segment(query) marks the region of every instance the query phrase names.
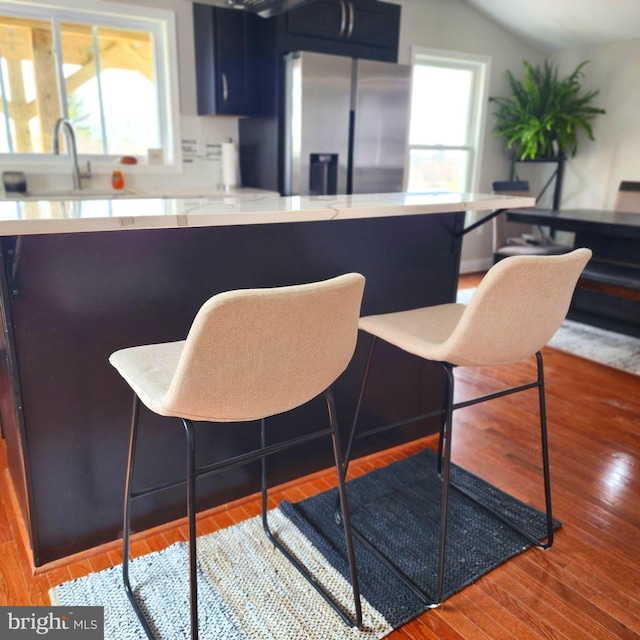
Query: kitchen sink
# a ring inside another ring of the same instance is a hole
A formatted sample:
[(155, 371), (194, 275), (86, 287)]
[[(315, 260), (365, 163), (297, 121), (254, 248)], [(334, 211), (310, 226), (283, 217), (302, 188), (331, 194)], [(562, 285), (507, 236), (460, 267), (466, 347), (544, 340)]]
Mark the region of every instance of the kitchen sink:
[(25, 193), (6, 193), (4, 199), (9, 200), (32, 201), (92, 200), (125, 199), (203, 199), (234, 195), (236, 195), (213, 190), (209, 192), (199, 191), (195, 192), (177, 191), (170, 191), (162, 193), (149, 193), (131, 189), (115, 190), (86, 190), (29, 190)]
[(11, 192), (5, 193), (5, 199), (10, 200), (21, 200), (32, 201), (45, 200), (49, 201), (66, 200), (85, 200), (96, 199), (100, 200), (117, 198), (132, 197), (149, 197), (145, 195), (126, 190), (119, 191), (113, 190), (106, 190), (102, 191), (92, 190), (29, 190), (24, 193), (15, 193)]

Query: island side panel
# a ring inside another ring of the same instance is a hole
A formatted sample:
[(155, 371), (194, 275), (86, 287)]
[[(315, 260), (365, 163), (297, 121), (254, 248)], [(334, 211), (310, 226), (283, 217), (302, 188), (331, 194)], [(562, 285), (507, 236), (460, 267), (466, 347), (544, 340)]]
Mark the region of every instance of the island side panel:
[(19, 256), (15, 248), (21, 244), (14, 238), (1, 238), (0, 287), (0, 311), (2, 319), (2, 333), (0, 339), (0, 411), (1, 431), (7, 451), (8, 482), (2, 484), (5, 501), (12, 502), (14, 498), (23, 521), (31, 544), (34, 536), (35, 523), (32, 517), (33, 511), (31, 498), (28, 459), (25, 448), (26, 438), (24, 426), (20, 388), (11, 311), (11, 291), (17, 286), (17, 282), (13, 276)]
[[(134, 345), (183, 339), (197, 310), (211, 295), (235, 288), (280, 286), (323, 279), (354, 270), (364, 274), (367, 279), (362, 309), (364, 315), (453, 301), (460, 257), (451, 236), (461, 214), (440, 214), (343, 221), (27, 236), (23, 238), (17, 294), (8, 293), (12, 319), (24, 418), (24, 453), (30, 473), (35, 564), (41, 565), (121, 536), (121, 512), (132, 392), (106, 360), (112, 351)], [(379, 350), (362, 421), (369, 426), (439, 408), (443, 401), (443, 381), (439, 369), (390, 346)], [(145, 461), (136, 470), (137, 487), (184, 477), (184, 433), (179, 421), (163, 418), (142, 409), (140, 450)], [(259, 444), (258, 424), (213, 425), (204, 423), (197, 428), (198, 465), (245, 451)], [(259, 489), (259, 463), (202, 479), (198, 486), (198, 509), (208, 508), (254, 492)], [(332, 465), (330, 442), (310, 445), (268, 460), (271, 485)], [(180, 488), (140, 500), (133, 515), (135, 531), (184, 516), (184, 489)], [(369, 344), (367, 335), (361, 335), (352, 363), (336, 385), (337, 414), (343, 429), (349, 429)], [(268, 420), (269, 442), (326, 425), (326, 408), (321, 398), (298, 410)], [(437, 419), (363, 441), (356, 454), (379, 450), (437, 430)]]

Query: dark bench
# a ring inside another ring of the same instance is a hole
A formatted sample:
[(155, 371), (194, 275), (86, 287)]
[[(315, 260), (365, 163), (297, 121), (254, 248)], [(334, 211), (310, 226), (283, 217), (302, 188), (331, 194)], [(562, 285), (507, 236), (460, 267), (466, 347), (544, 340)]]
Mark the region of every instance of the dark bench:
[(629, 290), (631, 292), (640, 292), (640, 266), (623, 265), (595, 260), (584, 269), (581, 279), (586, 282), (591, 282)]

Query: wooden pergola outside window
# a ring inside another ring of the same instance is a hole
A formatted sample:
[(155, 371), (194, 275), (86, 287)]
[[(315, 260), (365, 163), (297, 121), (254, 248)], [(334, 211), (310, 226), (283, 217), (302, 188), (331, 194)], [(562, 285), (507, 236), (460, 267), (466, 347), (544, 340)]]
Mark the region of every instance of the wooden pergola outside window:
[(159, 146), (159, 125), (153, 42), (153, 34), (149, 32), (64, 21), (0, 15), (0, 90), (2, 94), (0, 105), (0, 153), (52, 153), (52, 128), (59, 117), (68, 117), (75, 125), (79, 152), (89, 154), (144, 154), (147, 148)]

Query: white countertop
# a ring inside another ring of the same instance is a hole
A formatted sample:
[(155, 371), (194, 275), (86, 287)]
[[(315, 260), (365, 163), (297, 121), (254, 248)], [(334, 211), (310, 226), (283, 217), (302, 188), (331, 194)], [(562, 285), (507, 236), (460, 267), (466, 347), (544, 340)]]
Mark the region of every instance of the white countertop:
[(534, 198), (469, 193), (425, 194), (394, 193), (341, 196), (300, 196), (286, 197), (253, 193), (224, 196), (176, 199), (160, 198), (131, 198), (76, 200), (0, 200), (0, 236), (170, 228), (238, 225), (352, 219), (469, 211), (488, 211), (501, 208), (512, 208), (534, 207)]

